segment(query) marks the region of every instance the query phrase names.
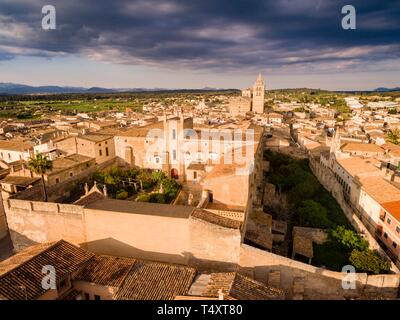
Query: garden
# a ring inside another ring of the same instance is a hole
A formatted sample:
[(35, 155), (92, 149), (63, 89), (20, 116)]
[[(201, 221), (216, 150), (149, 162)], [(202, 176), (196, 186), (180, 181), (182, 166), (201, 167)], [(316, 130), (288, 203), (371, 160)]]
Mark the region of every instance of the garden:
[(167, 177), (164, 172), (157, 170), (145, 169), (137, 168), (125, 169), (118, 167), (112, 167), (112, 169), (95, 172), (93, 178), (95, 181), (106, 185), (108, 194), (110, 197), (121, 200), (125, 200), (158, 203), (171, 203), (179, 193), (181, 186), (175, 179)]
[[(358, 272), (365, 272), (371, 274), (387, 273), (390, 269), (390, 261), (384, 259), (376, 252), (368, 248), (368, 244), (354, 229), (333, 197), (319, 182), (309, 168), (308, 159), (298, 160), (286, 155), (269, 150), (265, 150), (264, 156), (270, 163), (270, 171), (267, 177), (268, 181), (275, 185), (279, 194), (285, 194), (290, 209), (292, 213), (288, 222), (289, 230), (294, 226), (308, 227), (325, 229), (328, 234), (328, 241), (322, 244), (313, 244), (314, 253), (313, 264), (319, 267), (323, 266), (333, 271), (341, 271), (344, 265), (353, 265)], [(273, 212), (275, 208), (268, 208)]]

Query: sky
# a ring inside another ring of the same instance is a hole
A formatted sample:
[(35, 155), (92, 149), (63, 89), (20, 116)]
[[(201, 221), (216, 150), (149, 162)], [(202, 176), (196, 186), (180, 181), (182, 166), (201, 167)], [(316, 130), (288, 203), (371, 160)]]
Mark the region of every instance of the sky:
[[(367, 90), (379, 87), (400, 87), (400, 1), (346, 0), (121, 0), (0, 0), (0, 82), (9, 82), (33, 85), (50, 85), (121, 88), (243, 88), (252, 85), (259, 71), (264, 75), (267, 89), (304, 87), (334, 90)], [(356, 10), (356, 30), (343, 30), (341, 23), (344, 16), (341, 12), (343, 5), (352, 4)], [(56, 8), (56, 30), (42, 30), (42, 7), (49, 4)]]

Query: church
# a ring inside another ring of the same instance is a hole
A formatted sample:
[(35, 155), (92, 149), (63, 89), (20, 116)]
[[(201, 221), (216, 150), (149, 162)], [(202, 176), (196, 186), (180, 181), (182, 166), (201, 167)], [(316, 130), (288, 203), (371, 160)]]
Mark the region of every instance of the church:
[(238, 97), (231, 98), (229, 104), (229, 111), (232, 116), (244, 115), (248, 112), (252, 112), (262, 114), (264, 110), (265, 82), (260, 72), (253, 86), (249, 88), (242, 90), (242, 96)]
[(263, 113), (264, 111), (264, 105), (265, 87), (265, 83), (263, 78), (262, 77), (261, 73), (260, 72), (252, 88), (250, 88), (242, 90), (242, 95), (243, 97), (247, 97), (251, 99), (251, 111), (255, 113)]

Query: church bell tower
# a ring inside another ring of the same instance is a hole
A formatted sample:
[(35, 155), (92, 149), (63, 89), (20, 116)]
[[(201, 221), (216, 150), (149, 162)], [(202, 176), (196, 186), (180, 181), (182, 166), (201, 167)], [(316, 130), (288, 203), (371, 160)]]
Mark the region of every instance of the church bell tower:
[(262, 76), (260, 72), (253, 87), (252, 107), (252, 111), (256, 113), (263, 113), (264, 111), (264, 105), (265, 87), (264, 78), (263, 80)]

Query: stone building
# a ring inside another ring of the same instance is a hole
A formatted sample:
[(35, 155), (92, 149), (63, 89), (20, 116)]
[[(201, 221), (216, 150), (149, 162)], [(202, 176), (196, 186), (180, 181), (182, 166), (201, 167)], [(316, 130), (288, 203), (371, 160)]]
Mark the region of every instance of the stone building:
[(238, 116), (239, 115), (245, 115), (246, 113), (251, 111), (251, 103), (252, 105), (251, 98), (250, 98), (246, 96), (243, 96), (239, 97), (234, 97), (230, 98), (228, 107), (229, 109), (229, 114), (234, 117)]
[[(59, 157), (52, 161), (53, 166), (52, 170), (48, 170), (44, 175), (44, 179), (47, 185), (52, 185), (60, 183), (70, 178), (83, 173), (95, 165), (95, 159), (93, 158), (78, 154), (72, 154), (64, 157)], [(3, 192), (14, 193), (25, 189), (29, 186), (34, 184), (40, 176), (31, 171), (28, 167), (26, 163), (22, 163), (17, 170), (13, 170), (6, 178), (0, 181)]]
[[(153, 169), (163, 170), (167, 175), (175, 178), (182, 182), (193, 180), (200, 180), (201, 176), (209, 171), (217, 164), (221, 163), (224, 154), (244, 145), (249, 146), (259, 142), (260, 135), (255, 136), (251, 128), (236, 128), (242, 130), (224, 129), (204, 128), (200, 130), (193, 127), (193, 118), (184, 116), (182, 110), (176, 115), (170, 116), (164, 115), (163, 120), (150, 125), (122, 130), (115, 135), (115, 145), (116, 155), (124, 165), (136, 166)], [(192, 169), (200, 166), (199, 170)]]
[(34, 152), (34, 143), (28, 141), (8, 140), (0, 140), (0, 160), (1, 160), (7, 163), (11, 163), (16, 161), (23, 160), (27, 161), (31, 157), (33, 156)]
[(263, 78), (262, 77), (261, 73), (260, 73), (257, 78), (252, 88), (247, 88), (249, 89), (242, 90), (242, 97), (250, 98), (251, 100), (251, 110), (255, 113), (263, 113), (264, 111), (264, 107), (265, 87), (265, 83)]
[(115, 151), (114, 138), (112, 135), (108, 135), (98, 134), (93, 133), (89, 134), (77, 136), (72, 136), (55, 141), (54, 144), (59, 154), (70, 155), (77, 154), (93, 158), (95, 158), (97, 164), (100, 164), (110, 160), (115, 157)]

